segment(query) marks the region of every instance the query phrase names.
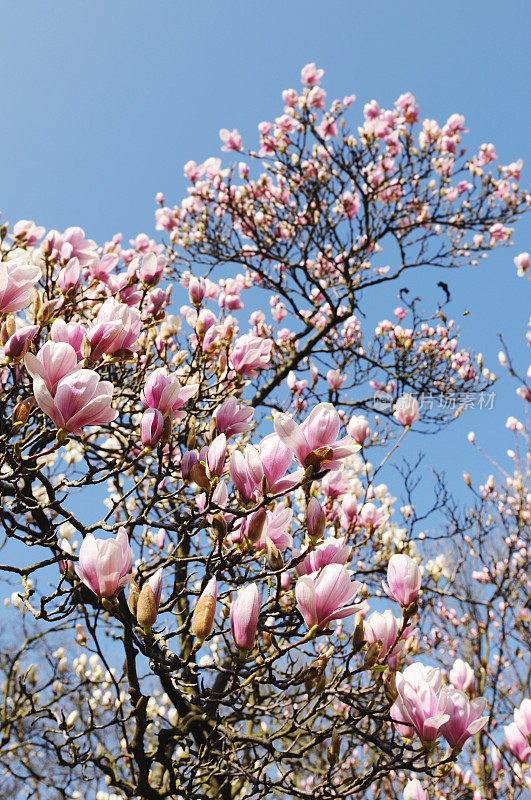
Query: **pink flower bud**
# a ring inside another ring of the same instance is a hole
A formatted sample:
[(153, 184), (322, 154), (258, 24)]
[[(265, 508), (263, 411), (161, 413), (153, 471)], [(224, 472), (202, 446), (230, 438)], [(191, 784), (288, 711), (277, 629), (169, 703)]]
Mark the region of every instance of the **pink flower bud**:
[(420, 417), (418, 400), (409, 394), (403, 394), (397, 401), (395, 405), (395, 410), (393, 415), (397, 420), (401, 424), (405, 427), (409, 427)]
[(350, 420), (347, 427), (347, 432), (358, 445), (363, 445), (369, 434), (369, 424), (366, 418), (362, 416), (353, 416)]
[(131, 573), (133, 556), (125, 529), (120, 528), (115, 539), (105, 540), (96, 538), (90, 533), (86, 535), (81, 546), (76, 571), (82, 582), (99, 598), (110, 598), (119, 590), (128, 583)]
[(326, 523), (326, 519), (325, 514), (318, 500), (314, 497), (309, 500), (306, 512), (306, 516), (308, 535), (314, 539), (321, 539), (324, 535)]
[(140, 426), (141, 430), (141, 441), (143, 446), (152, 449), (157, 446), (164, 430), (164, 418), (158, 410), (149, 408), (143, 413)]
[(188, 287), (190, 302), (194, 305), (198, 307), (200, 306), (204, 298), (206, 290), (206, 284), (204, 278), (201, 277), (191, 276), (189, 280)]
[(237, 647), (245, 656), (253, 648), (256, 637), (257, 626), (260, 610), (260, 601), (258, 589), (255, 583), (239, 590), (236, 598), (231, 605), (230, 618), (232, 634)]

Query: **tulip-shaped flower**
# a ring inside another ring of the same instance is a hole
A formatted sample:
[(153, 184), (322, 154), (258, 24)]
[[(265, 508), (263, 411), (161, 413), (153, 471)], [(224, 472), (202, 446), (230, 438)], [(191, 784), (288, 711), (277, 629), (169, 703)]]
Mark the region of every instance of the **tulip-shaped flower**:
[(418, 596), (421, 584), (421, 577), (419, 567), (413, 559), (404, 554), (394, 554), (389, 561), (387, 575), (387, 584), (382, 582), (384, 590), (389, 597), (397, 602), (404, 608), (408, 607)]
[(27, 263), (23, 258), (15, 258), (10, 260), (0, 262), (0, 313), (8, 313), (21, 311), (29, 304), (34, 285), (42, 275), (38, 267)]
[(395, 410), (393, 415), (397, 421), (405, 427), (411, 426), (414, 422), (420, 418), (419, 407), (418, 401), (411, 394), (403, 394), (397, 401), (395, 405)]
[(452, 668), (450, 671), (449, 676), (451, 682), (454, 687), (464, 692), (470, 692), (475, 690), (476, 684), (474, 673), (470, 665), (466, 662), (460, 659), (456, 659)]
[(526, 764), (531, 755), (531, 747), (529, 744), (528, 739), (522, 732), (515, 721), (508, 725), (504, 726), (505, 742), (512, 755), (522, 764)]
[(41, 347), (36, 356), (28, 352), (25, 357), (25, 365), (32, 378), (41, 377), (51, 395), (55, 395), (58, 382), (67, 375), (79, 369), (78, 364), (78, 358), (75, 350), (69, 343), (48, 341)]
[(266, 368), (269, 363), (273, 342), (269, 340), (249, 334), (245, 334), (237, 339), (234, 343), (231, 353), (231, 365), (236, 372), (247, 378), (254, 378), (257, 374), (257, 370)]
[(521, 703), (519, 708), (514, 710), (514, 720), (517, 726), (524, 736), (529, 737), (531, 736), (531, 698), (524, 698)]
[(15, 359), (19, 359), (26, 354), (31, 342), (39, 330), (39, 326), (35, 325), (20, 326), (15, 333), (9, 337), (4, 346), (4, 353), (7, 358)]
[(477, 698), (471, 701), (465, 693), (458, 689), (451, 687), (446, 687), (441, 690), (441, 695), (446, 696), (446, 711), (449, 715), (449, 720), (441, 726), (440, 731), (452, 749), (460, 750), (468, 738), (483, 729), (487, 723), (488, 717), (482, 717), (486, 704), (485, 698)]
[(343, 459), (358, 451), (360, 447), (350, 436), (337, 440), (340, 429), (340, 416), (330, 403), (320, 403), (312, 411), (308, 418), (299, 426), (288, 414), (280, 413), (275, 416), (274, 423), (275, 431), (283, 443), (292, 451), (300, 465), (305, 468), (311, 466), (318, 468), (335, 469), (339, 468)]
[(71, 345), (75, 350), (78, 360), (83, 359), (82, 347), (86, 341), (88, 347), (88, 342), (84, 328), (78, 322), (72, 322), (66, 323), (63, 319), (59, 318), (53, 322), (50, 331), (50, 337), (52, 341), (58, 343), (62, 342)]
[(302, 478), (305, 470), (299, 469), (286, 476), (286, 472), (293, 460), (293, 453), (280, 439), (277, 434), (270, 434), (261, 441), (259, 447), (259, 455), (262, 465), (265, 482), (266, 491), (272, 494), (285, 492), (293, 488)]
[(400, 708), (402, 720), (413, 727), (422, 741), (427, 742), (434, 742), (440, 734), (440, 729), (451, 717), (446, 711), (447, 701), (447, 696), (441, 689), (442, 677), (439, 670), (427, 668), (417, 663), (411, 665), (402, 672), (396, 674), (396, 685), (399, 696), (395, 704)]
[(395, 655), (403, 647), (403, 641), (398, 642), (393, 648), (402, 620), (394, 616), (389, 609), (382, 613), (375, 611), (364, 621), (364, 638), (367, 643), (371, 644), (375, 642), (380, 642), (381, 646), (381, 650), (379, 654), (379, 659), (383, 661)]
[(260, 609), (260, 602), (258, 589), (255, 583), (239, 590), (236, 598), (232, 603), (230, 613), (231, 630), (236, 646), (240, 652), (241, 656), (245, 657), (254, 646)]
[(36, 401), (43, 412), (50, 417), (58, 429), (77, 435), (82, 433), (83, 426), (105, 424), (115, 419), (117, 413), (111, 406), (113, 386), (109, 381), (100, 381), (99, 375), (93, 370), (82, 369), (67, 375), (58, 382), (54, 398), (50, 393), (44, 380), (38, 374), (33, 381), (33, 388)]
[(140, 425), (141, 433), (141, 441), (143, 446), (152, 449), (158, 444), (162, 435), (164, 428), (164, 419), (161, 413), (156, 409), (148, 409), (143, 413)]
[(417, 778), (413, 779), (408, 781), (404, 788), (403, 796), (403, 800), (429, 800), (428, 795)]
[(366, 418), (362, 416), (353, 416), (350, 420), (347, 427), (347, 432), (358, 445), (363, 445), (369, 434), (369, 424)]
[(104, 540), (96, 538), (90, 533), (85, 537), (81, 546), (76, 571), (82, 582), (99, 598), (111, 598), (119, 590), (128, 583), (131, 574), (133, 554), (124, 528), (120, 528), (115, 539)]
[(360, 604), (348, 605), (359, 592), (362, 584), (358, 581), (351, 581), (349, 571), (341, 564), (333, 563), (325, 566), (320, 572), (301, 576), (296, 582), (295, 593), (298, 607), (309, 629), (315, 628), (324, 629), (331, 621), (349, 616), (355, 613), (360, 609)]
[(97, 361), (103, 354), (112, 354), (121, 350), (132, 351), (136, 350), (136, 341), (140, 332), (141, 324), (141, 318), (138, 310), (118, 301), (111, 297), (104, 302), (100, 309), (95, 323), (89, 331), (87, 335), (91, 345), (91, 359)]
[(198, 384), (189, 384), (181, 386), (175, 375), (168, 375), (166, 369), (162, 367), (154, 371), (147, 380), (141, 396), (142, 401), (146, 407), (156, 409), (165, 417), (171, 413), (173, 419), (181, 419), (185, 417), (184, 411), (178, 410), (197, 392)]
[(261, 495), (261, 484), (264, 473), (262, 463), (257, 450), (251, 445), (247, 445), (242, 453), (236, 449), (232, 454), (229, 468), (230, 476), (239, 493), (244, 500), (257, 500)]

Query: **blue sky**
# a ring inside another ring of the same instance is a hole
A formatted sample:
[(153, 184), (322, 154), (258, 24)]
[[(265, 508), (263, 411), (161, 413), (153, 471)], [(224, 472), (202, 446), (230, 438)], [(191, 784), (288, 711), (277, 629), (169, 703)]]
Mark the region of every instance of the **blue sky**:
[[(2, 123), (0, 129), (2, 220), (32, 219), (50, 229), (78, 225), (99, 242), (120, 230), (126, 239), (142, 231), (154, 235), (154, 194), (163, 190), (169, 203), (178, 202), (186, 190), (181, 166), (189, 159), (200, 161), (219, 152), (219, 127), (237, 127), (249, 144), (254, 144), (257, 123), (281, 113), (280, 91), (299, 84), (300, 67), (313, 60), (326, 70), (324, 84), (330, 98), (352, 92), (359, 96), (350, 117), (355, 126), (364, 103), (375, 97), (384, 106), (408, 89), (416, 95), (423, 116), (445, 120), (452, 111), (466, 114), (470, 148), (493, 140), (502, 164), (529, 155), (529, 4), (523, 0), (429, 3), (380, 0), (376, 3), (330, 0), (326, 3), (271, 0), (266, 4), (228, 0), (153, 0), (149, 3), (133, 0), (49, 2), (27, 0), (22, 11), (19, 3), (2, 3)], [(495, 336), (503, 329), (525, 369), (524, 329), (529, 315), (528, 283), (516, 278), (512, 257), (530, 247), (528, 222), (518, 227), (514, 251), (499, 251), (483, 267), (451, 276), (456, 318), (467, 308), (471, 313), (461, 321), (469, 344), (494, 359), (499, 348)], [(465, 441), (467, 431), (474, 428), (496, 454), (511, 445), (503, 427), (507, 414), (521, 412), (513, 388), (497, 387), (497, 411), (470, 411), (447, 433), (421, 440), (433, 467), (484, 472), (486, 468)], [(433, 283), (448, 276), (434, 273)], [(529, 183), (529, 170), (524, 168), (524, 182)], [(381, 312), (387, 317), (395, 303)]]

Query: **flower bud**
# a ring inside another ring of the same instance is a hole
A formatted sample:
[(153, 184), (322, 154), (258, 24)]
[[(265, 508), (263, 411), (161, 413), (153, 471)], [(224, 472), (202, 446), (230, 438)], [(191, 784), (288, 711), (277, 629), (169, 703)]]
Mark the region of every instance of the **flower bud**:
[(370, 644), (365, 654), (364, 661), (364, 667), (367, 669), (371, 669), (377, 662), (379, 658), (381, 650), (381, 644), (378, 642), (374, 642)]
[(129, 585), (128, 606), (130, 611), (136, 618), (138, 599), (140, 590), (137, 583), (132, 579), (129, 581)]
[(267, 513), (265, 508), (262, 508), (250, 515), (246, 534), (248, 539), (254, 544), (261, 538), (266, 521)]
[(191, 628), (193, 634), (201, 643), (209, 636), (212, 630), (215, 616), (217, 596), (217, 582), (214, 576), (207, 584), (196, 604), (193, 612)]
[(284, 567), (284, 562), (279, 550), (271, 539), (266, 535), (265, 540), (267, 557), (269, 566), (271, 570), (276, 572), (282, 570)]
[(311, 539), (322, 539), (324, 535), (326, 523), (326, 519), (325, 514), (319, 502), (316, 498), (311, 498), (308, 504), (306, 512), (306, 517), (308, 534)]
[(35, 402), (34, 397), (28, 398), (17, 403), (14, 408), (12, 416), (13, 421), (16, 425), (16, 423), (25, 424), (29, 417), (32, 408)]
[(80, 623), (76, 624), (76, 642), (82, 646), (85, 646), (87, 641), (87, 636), (85, 631), (83, 627)]
[(339, 759), (340, 749), (341, 742), (340, 737), (335, 728), (332, 733), (331, 741), (327, 753), (327, 758), (328, 762), (331, 767), (335, 766)]
[(196, 461), (192, 466), (190, 470), (190, 477), (202, 490), (209, 491), (211, 486), (210, 481), (207, 475), (205, 466), (202, 462)]
[(136, 614), (139, 625), (147, 631), (154, 625), (156, 620), (161, 598), (162, 582), (162, 569), (159, 569), (142, 587), (138, 598)]

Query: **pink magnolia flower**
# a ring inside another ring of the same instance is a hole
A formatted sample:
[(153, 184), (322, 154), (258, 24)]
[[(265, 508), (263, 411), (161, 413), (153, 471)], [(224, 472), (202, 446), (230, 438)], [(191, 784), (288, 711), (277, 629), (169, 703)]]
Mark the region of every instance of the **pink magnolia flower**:
[(78, 322), (72, 322), (66, 323), (63, 319), (59, 318), (53, 322), (50, 331), (50, 337), (53, 342), (60, 343), (58, 342), (66, 343), (73, 347), (76, 353), (78, 361), (82, 359), (82, 354), (81, 350), (83, 342), (87, 340), (86, 334), (84, 328)]
[(452, 668), (450, 671), (449, 676), (451, 682), (454, 687), (464, 692), (474, 691), (476, 686), (475, 676), (472, 668), (469, 664), (461, 659), (456, 659)]
[(379, 508), (373, 503), (369, 502), (364, 504), (358, 514), (358, 522), (369, 531), (373, 531), (380, 527), (384, 523), (387, 518), (387, 513), (383, 508)]
[(513, 722), (504, 727), (505, 737), (505, 743), (512, 754), (520, 763), (525, 764), (529, 759), (531, 755), (531, 748), (529, 745), (528, 739), (522, 732), (516, 723), (517, 722)]
[(232, 480), (241, 496), (246, 500), (257, 500), (261, 495), (261, 483), (264, 472), (261, 460), (258, 451), (251, 445), (247, 445), (242, 453), (236, 450), (232, 454), (230, 461), (229, 473)]
[(521, 703), (519, 708), (514, 710), (514, 720), (517, 726), (524, 736), (528, 737), (531, 736), (531, 698), (524, 698)]
[(133, 554), (124, 528), (120, 528), (115, 539), (105, 540), (95, 538), (90, 532), (84, 539), (79, 552), (79, 561), (76, 567), (76, 572), (83, 583), (99, 598), (109, 598), (129, 582), (131, 575)]
[(242, 148), (242, 140), (241, 136), (235, 128), (231, 131), (223, 128), (219, 132), (220, 138), (224, 145), (221, 149), (224, 151), (240, 151)]
[(302, 68), (301, 73), (301, 82), (309, 86), (313, 86), (319, 84), (320, 81), (324, 74), (324, 69), (316, 69), (316, 63), (312, 62), (307, 64)]
[(418, 401), (411, 394), (403, 394), (397, 401), (395, 405), (395, 410), (393, 415), (397, 421), (405, 427), (411, 426), (414, 422), (420, 418), (419, 407)]
[(143, 413), (140, 426), (141, 430), (141, 441), (143, 446), (152, 449), (158, 444), (162, 435), (164, 428), (164, 419), (161, 413), (156, 409), (149, 408)]
[(396, 673), (396, 685), (399, 696), (395, 703), (403, 721), (413, 727), (422, 741), (429, 742), (435, 741), (439, 736), (441, 727), (450, 719), (450, 715), (446, 713), (447, 697), (441, 691), (442, 677), (439, 670), (425, 668), (417, 662), (409, 666), (401, 673)]
[(325, 531), (326, 523), (326, 516), (317, 498), (312, 497), (307, 504), (306, 513), (306, 520), (308, 535), (311, 539), (322, 539)]
[(231, 364), (234, 370), (245, 377), (254, 378), (257, 374), (257, 370), (266, 368), (269, 363), (271, 355), (272, 341), (255, 336), (251, 334), (246, 334), (235, 340), (231, 353)]
[(235, 434), (248, 432), (252, 426), (248, 424), (252, 417), (254, 412), (252, 408), (239, 404), (234, 396), (230, 396), (217, 408), (214, 414), (217, 429), (219, 433), (224, 433), (228, 438)]
[(13, 258), (15, 259), (0, 262), (0, 313), (6, 313), (17, 312), (23, 309), (29, 304), (34, 286), (41, 276), (41, 272), (38, 267), (27, 263), (23, 258)]
[(477, 698), (470, 701), (466, 694), (460, 690), (452, 687), (444, 687), (440, 692), (446, 699), (446, 711), (449, 715), (449, 720), (441, 726), (440, 731), (452, 749), (461, 749), (468, 738), (483, 729), (488, 721), (488, 717), (482, 717), (486, 704), (485, 698)]
[(342, 374), (339, 369), (334, 370), (329, 370), (326, 377), (328, 385), (332, 390), (339, 390), (342, 386), (346, 380), (347, 376)]
[(64, 268), (60, 270), (58, 277), (58, 284), (60, 289), (63, 294), (67, 294), (71, 290), (77, 287), (81, 281), (81, 268), (78, 258), (72, 257)]
[(363, 445), (369, 434), (369, 424), (366, 418), (362, 416), (353, 416), (350, 420), (347, 427), (347, 432), (356, 443), (360, 445)]
[(518, 277), (523, 277), (529, 270), (531, 264), (531, 260), (529, 252), (523, 252), (514, 258), (514, 263), (517, 268), (517, 273)]
[(408, 781), (404, 788), (403, 796), (403, 800), (429, 800), (428, 795), (424, 789), (423, 789), (422, 785), (418, 779), (415, 778)]
[(45, 228), (41, 226), (37, 226), (34, 221), (26, 220), (19, 220), (13, 227), (13, 237), (17, 242), (26, 244), (26, 246), (31, 247), (45, 235)]
[(231, 630), (236, 645), (241, 654), (246, 655), (254, 646), (256, 636), (257, 626), (260, 610), (260, 601), (258, 589), (255, 583), (239, 590), (235, 600), (231, 603), (230, 616)]
[(206, 461), (210, 476), (215, 476), (220, 477), (224, 468), (227, 449), (227, 442), (225, 434), (223, 433), (216, 437), (207, 450)]
[(115, 419), (117, 413), (111, 406), (113, 387), (109, 381), (100, 381), (100, 377), (94, 370), (80, 369), (61, 378), (57, 384), (54, 397), (50, 392), (44, 379), (38, 374), (34, 377), (33, 384), (34, 395), (38, 405), (45, 414), (50, 417), (59, 430), (65, 430), (75, 435), (81, 434), (84, 425), (105, 424)]
[[(304, 575), (309, 575), (321, 569), (329, 564), (336, 564), (345, 565), (349, 559), (351, 554), (351, 547), (345, 544), (345, 537), (336, 538), (334, 537), (327, 537), (297, 565), (296, 569), (299, 576)], [(301, 553), (295, 549), (293, 552), (293, 558), (297, 558)]]
[(87, 336), (92, 347), (91, 359), (97, 361), (103, 354), (112, 354), (121, 350), (126, 350), (134, 352), (136, 341), (140, 332), (141, 324), (141, 316), (138, 310), (118, 301), (111, 297), (104, 302), (99, 311), (95, 323), (88, 332)]
[(330, 403), (319, 403), (312, 411), (308, 418), (299, 426), (288, 414), (280, 413), (275, 416), (274, 423), (275, 430), (282, 442), (294, 453), (295, 457), (302, 467), (314, 465), (328, 469), (337, 469), (340, 465), (341, 460), (358, 451), (360, 447), (348, 436), (341, 440), (337, 440), (340, 428), (340, 419), (338, 413)]
[(138, 276), (143, 283), (150, 285), (152, 285), (158, 282), (164, 270), (165, 262), (164, 257), (158, 258), (156, 254), (151, 252), (144, 255), (137, 261), (139, 265), (137, 271)]
[(293, 488), (303, 477), (303, 470), (296, 470), (286, 477), (286, 472), (293, 459), (293, 453), (280, 439), (277, 434), (269, 434), (260, 442), (259, 449), (259, 455), (262, 465), (266, 488), (269, 493), (274, 494), (286, 491)]
[(266, 538), (269, 538), (280, 552), (293, 545), (293, 539), (289, 532), (290, 525), (293, 517), (293, 509), (287, 508), (282, 504), (276, 504), (272, 511), (268, 510), (266, 514), (266, 521), (261, 536), (255, 544), (256, 550), (265, 549), (266, 545)]
[(183, 419), (186, 412), (178, 410), (198, 391), (198, 384), (188, 384), (182, 387), (175, 375), (168, 375), (166, 369), (162, 367), (157, 369), (148, 377), (140, 398), (146, 407), (157, 409), (165, 418), (171, 411), (174, 419)]
[(13, 335), (9, 337), (4, 346), (4, 353), (7, 358), (18, 359), (25, 355), (29, 347), (31, 342), (39, 330), (39, 325), (27, 325), (19, 327)]
[(295, 589), (295, 594), (298, 607), (309, 629), (316, 626), (320, 629), (324, 629), (332, 620), (339, 619), (352, 615), (360, 609), (360, 604), (348, 605), (359, 592), (362, 584), (358, 581), (351, 581), (349, 572), (342, 564), (332, 563), (324, 566), (320, 572), (302, 576), (298, 578)]
[(196, 306), (199, 307), (203, 301), (206, 291), (206, 283), (204, 277), (197, 277), (192, 275), (189, 279), (188, 284), (188, 289), (190, 301)]
[(32, 378), (40, 377), (44, 382), (50, 394), (54, 396), (59, 381), (67, 375), (78, 370), (78, 358), (76, 352), (72, 346), (64, 342), (48, 341), (41, 347), (36, 356), (28, 352), (25, 357), (25, 365)]
[(403, 607), (409, 606), (418, 596), (421, 584), (421, 577), (419, 568), (415, 561), (405, 554), (394, 554), (389, 561), (387, 575), (388, 583), (382, 582), (384, 590), (389, 597), (397, 602)]
[(402, 620), (394, 616), (390, 610), (387, 610), (382, 613), (375, 611), (364, 621), (364, 638), (367, 643), (381, 642), (380, 660), (384, 660), (396, 654), (403, 647), (403, 641), (399, 642), (393, 647), (398, 633), (401, 627)]

